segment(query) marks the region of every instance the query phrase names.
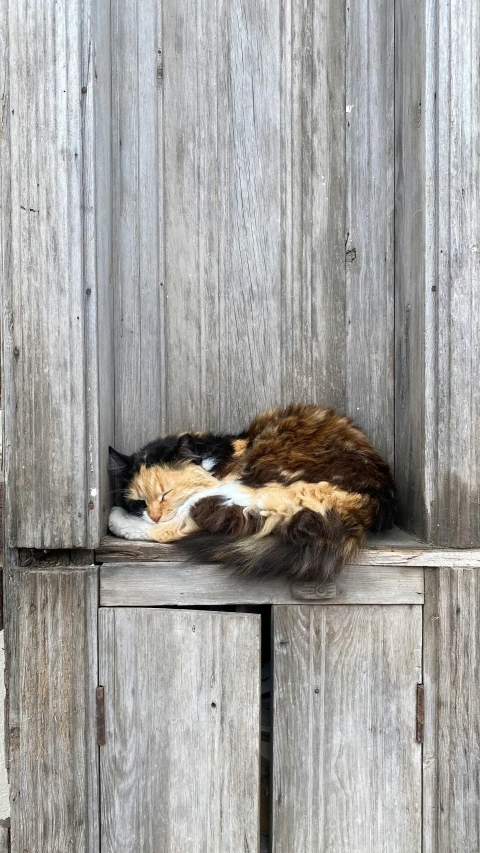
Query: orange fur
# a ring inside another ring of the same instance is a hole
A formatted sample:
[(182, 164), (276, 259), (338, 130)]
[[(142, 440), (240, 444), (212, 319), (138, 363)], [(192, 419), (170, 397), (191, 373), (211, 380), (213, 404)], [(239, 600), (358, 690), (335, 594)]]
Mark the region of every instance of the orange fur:
[[(132, 480), (127, 494), (130, 499), (137, 500), (144, 500), (147, 505), (147, 513), (154, 522), (173, 520), (174, 516), (181, 505), (196, 492), (209, 487), (214, 487), (219, 481), (200, 466), (187, 463), (180, 467), (175, 469), (157, 465), (149, 467), (143, 465)], [(155, 541), (172, 541), (158, 539)]]

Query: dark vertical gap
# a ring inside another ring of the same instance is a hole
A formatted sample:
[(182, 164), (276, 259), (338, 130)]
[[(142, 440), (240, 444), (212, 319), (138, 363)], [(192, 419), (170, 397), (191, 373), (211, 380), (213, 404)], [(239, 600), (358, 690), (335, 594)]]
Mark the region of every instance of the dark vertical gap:
[[(421, 827), (420, 834), (420, 847), (421, 853), (424, 853), (425, 846), (424, 843), (424, 827), (425, 819), (424, 796), (424, 767), (423, 769), (424, 755), (425, 727), (425, 709), (424, 711), (424, 718), (423, 739), (420, 748), (420, 816), (421, 816), (420, 823)], [(425, 605), (423, 604), (421, 608), (422, 619), (421, 628), (421, 661), (422, 665), (421, 672), (421, 682), (424, 686), (425, 680)], [(423, 570), (424, 580), (424, 588), (425, 586), (425, 569)]]
[(392, 184), (393, 198), (393, 252), (392, 263), (393, 267), (392, 274), (393, 300), (393, 338), (392, 345), (393, 393), (392, 397), (393, 413), (392, 427), (393, 429), (392, 452), (392, 469), (395, 482), (396, 470), (396, 401), (397, 393), (396, 370), (396, 326), (397, 322), (396, 317), (396, 114), (396, 17), (398, 0), (394, 0), (393, 7), (393, 83), (393, 145), (392, 149), (393, 163), (393, 180)]
[(260, 807), (260, 853), (270, 853), (271, 849), (272, 823), (272, 756), (273, 671), (272, 622), (273, 615), (272, 606), (263, 606), (261, 610), (261, 740)]
[[(112, 355), (113, 359), (112, 374), (113, 414), (113, 446), (117, 447), (117, 420), (116, 381), (117, 377), (116, 364), (116, 317), (118, 312), (116, 294), (116, 275), (117, 263), (114, 257), (114, 247), (117, 218), (114, 205), (116, 200), (115, 185), (116, 178), (115, 167), (117, 160), (113, 155), (114, 144), (117, 148), (117, 158), (119, 144), (118, 136), (114, 140), (114, 99), (117, 98), (116, 113), (117, 119), (119, 114), (118, 101), (118, 84), (116, 93), (114, 89), (114, 67), (115, 57), (114, 46), (118, 41), (118, 7), (115, 19), (117, 30), (115, 35), (113, 25), (114, 21), (113, 12), (114, 0), (110, 1), (110, 78), (111, 100), (111, 181), (111, 264), (110, 275), (111, 285), (112, 327)], [(116, 490), (118, 484), (116, 480), (112, 480), (114, 489)], [(115, 490), (113, 502), (115, 504)]]
[[(97, 617), (96, 624), (97, 628), (96, 645), (96, 681), (98, 686), (100, 683), (100, 609), (100, 570), (97, 566), (96, 576), (97, 596)], [(101, 808), (102, 803), (101, 794), (101, 748), (97, 741), (97, 750), (98, 796), (98, 841), (99, 853), (102, 851), (102, 831)]]
[[(162, 243), (162, 264), (159, 268), (159, 274), (161, 278), (161, 291), (162, 337), (161, 370), (163, 374), (161, 381), (161, 387), (163, 410), (161, 414), (162, 431), (166, 430), (167, 420), (167, 390), (168, 378), (167, 363), (168, 355), (167, 334), (166, 265), (166, 209), (165, 200), (166, 196), (165, 183), (165, 125), (166, 121), (165, 104), (165, 71), (167, 67), (165, 61), (165, 38), (164, 5), (163, 0), (157, 0), (160, 5), (160, 13), (159, 17), (161, 32), (161, 52), (162, 73), (161, 96), (161, 124), (160, 128), (161, 138), (161, 161), (162, 179), (161, 184), (162, 188), (161, 207), (161, 231), (158, 245), (160, 249), (160, 239)], [(157, 122), (158, 120), (158, 101), (157, 103)]]

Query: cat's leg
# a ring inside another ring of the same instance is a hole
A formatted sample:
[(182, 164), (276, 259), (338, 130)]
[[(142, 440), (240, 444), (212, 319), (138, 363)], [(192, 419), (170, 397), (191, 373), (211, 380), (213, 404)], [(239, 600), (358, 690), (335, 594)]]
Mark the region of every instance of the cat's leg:
[(119, 507), (114, 507), (111, 511), (109, 519), (109, 529), (114, 535), (131, 540), (143, 540), (161, 542), (170, 542), (179, 540), (189, 533), (198, 531), (198, 527), (190, 517), (185, 518), (175, 515), (171, 520), (154, 524), (136, 516)]
[(191, 533), (198, 532), (199, 528), (191, 517), (183, 518), (176, 515), (173, 519), (155, 524), (150, 526), (149, 535), (149, 540), (161, 543), (165, 543), (177, 541)]
[(124, 509), (120, 507), (113, 507), (110, 513), (108, 525), (111, 533), (117, 536), (131, 540), (150, 540), (150, 531), (153, 525), (140, 517), (129, 513)]

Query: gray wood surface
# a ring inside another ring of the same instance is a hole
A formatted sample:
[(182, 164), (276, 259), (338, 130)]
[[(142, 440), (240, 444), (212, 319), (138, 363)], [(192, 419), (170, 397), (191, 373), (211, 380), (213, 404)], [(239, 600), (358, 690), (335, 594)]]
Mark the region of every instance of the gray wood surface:
[(424, 765), (423, 773), (424, 833), (424, 853), (473, 853), (480, 848), (480, 822), (478, 805), (480, 798), (480, 782), (478, 768), (480, 745), (479, 657), (480, 633), (480, 585), (477, 571), (470, 569), (455, 571), (444, 568), (426, 573), (426, 590), (424, 640), (425, 720)]
[(479, 445), (480, 400), (474, 390), (479, 369), (480, 335), (478, 238), (480, 141), (476, 126), (480, 103), (480, 73), (476, 46), (480, 33), (480, 9), (476, 0), (419, 4), (411, 0), (396, 3), (396, 294), (396, 443), (397, 475), (404, 525), (433, 543), (464, 547), (480, 544), (480, 466)]
[(113, 192), (113, 294), (115, 385), (115, 441), (119, 448), (131, 451), (160, 432), (164, 423), (163, 376), (166, 366), (162, 353), (163, 270), (160, 250), (163, 232), (163, 172), (161, 160), (163, 134), (161, 81), (158, 74), (162, 59), (159, 28), (162, 15), (161, 3), (156, 0), (114, 0), (112, 5), (112, 140)]
[(235, 853), (259, 850), (260, 676), (260, 617), (255, 615), (159, 610), (104, 609), (100, 611), (100, 682), (104, 685), (106, 717), (106, 742), (100, 753), (101, 776), (102, 852), (119, 853), (141, 850), (147, 853)]
[(392, 464), (394, 460), (394, 261), (394, 8), (390, 0), (349, 0), (346, 6), (346, 153), (347, 170), (346, 237), (346, 406), (349, 413), (356, 417), (385, 458)]
[(374, 604), (423, 603), (423, 570), (419, 568), (353, 566), (345, 568), (341, 574), (332, 584), (318, 585), (294, 583), (282, 578), (271, 579), (245, 578), (233, 575), (227, 570), (219, 566), (187, 566), (183, 563), (160, 563), (106, 564), (100, 568), (100, 601), (102, 606), (200, 606), (230, 604), (290, 604), (305, 600), (326, 600), (329, 604), (370, 603)]
[(273, 831), (272, 853), (303, 851), (310, 853), (369, 853), (382, 849), (391, 853), (421, 853), (421, 746), (415, 740), (416, 683), (422, 680), (422, 611), (420, 607), (314, 607), (275, 607), (273, 619), (274, 680)]
[[(130, 451), (163, 430), (202, 428), (239, 429), (257, 411), (295, 398), (345, 408), (370, 431), (384, 453), (392, 458), (393, 378), (392, 345), (392, 102), (392, 65), (393, 13), (382, 0), (355, 10), (363, 25), (349, 25), (348, 85), (363, 103), (345, 151), (346, 27), (344, 7), (333, 0), (321, 0), (312, 6), (297, 0), (235, 5), (228, 0), (209, 3), (116, 0), (113, 7), (113, 107), (115, 354), (115, 439), (119, 449)], [(357, 264), (346, 263), (345, 230), (347, 195), (352, 233), (356, 240)], [(362, 31), (368, 17), (368, 39)], [(366, 67), (360, 81), (356, 72)]]
[(427, 348), (435, 351), (436, 375), (428, 374), (428, 397), (438, 388), (435, 416), (429, 424), (428, 439), (435, 447), (426, 469), (426, 500), (434, 499), (429, 536), (438, 543), (471, 547), (480, 544), (480, 396), (476, 391), (480, 366), (480, 252), (478, 223), (480, 218), (480, 136), (478, 130), (478, 118), (480, 111), (480, 66), (478, 60), (478, 45), (480, 41), (480, 6), (477, 0), (440, 0), (438, 7), (438, 77), (436, 90), (437, 140), (437, 251), (431, 261), (437, 265), (435, 278), (436, 288), (428, 314)]
[[(345, 211), (346, 197), (345, 124), (345, 13), (343, 4), (330, 0), (307, 5), (301, 0), (290, 3), (282, 1), (280, 5), (282, 27), (280, 80), (282, 97), (281, 112), (281, 193), (282, 253), (281, 288), (283, 396), (285, 400), (300, 399), (345, 408)], [(273, 310), (265, 302), (264, 313)]]
[[(398, 529), (394, 529), (385, 533), (369, 537), (366, 549), (360, 552), (356, 559), (356, 565), (430, 567), (440, 566), (455, 567), (480, 567), (480, 549), (455, 549), (439, 548), (427, 545)], [(184, 560), (181, 545), (127, 540), (109, 535), (103, 538), (99, 548), (95, 552), (97, 561), (101, 563), (138, 562), (178, 562)]]
[(92, 567), (83, 569), (42, 570), (10, 569), (8, 587), (9, 619), (9, 734), (11, 805), (11, 853), (44, 853), (49, 850), (53, 853), (99, 853), (99, 788), (95, 720), (95, 691), (97, 683), (97, 637), (98, 569)]
[[(102, 328), (110, 323), (98, 292), (109, 285), (108, 207), (97, 216), (97, 205), (105, 205), (108, 197), (108, 146), (101, 147), (109, 133), (108, 112), (109, 68), (104, 52), (108, 30), (108, 13), (91, 2), (76, 0), (68, 9), (50, 2), (40, 6), (30, 0), (10, 0), (2, 6), (1, 41), (5, 54), (1, 69), (8, 86), (2, 108), (2, 236), (4, 375), (6, 530), (9, 545), (52, 548), (85, 547), (98, 543), (102, 523), (100, 501), (100, 469), (104, 468), (109, 436), (104, 432), (108, 419), (99, 416), (97, 333), (97, 300), (102, 312)], [(96, 138), (100, 111), (107, 113), (106, 124)], [(97, 43), (102, 54), (96, 69)], [(103, 402), (107, 408), (112, 403), (110, 393)]]
[(5, 820), (1, 821), (0, 826), (0, 853), (10, 853), (10, 818)]

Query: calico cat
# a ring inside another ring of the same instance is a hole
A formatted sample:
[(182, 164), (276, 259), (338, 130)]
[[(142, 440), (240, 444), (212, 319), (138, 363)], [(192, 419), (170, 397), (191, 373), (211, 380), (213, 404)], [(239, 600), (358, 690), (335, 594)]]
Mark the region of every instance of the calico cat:
[(111, 532), (121, 537), (166, 542), (181, 540), (186, 554), (198, 562), (221, 562), (245, 574), (266, 575), (284, 574), (302, 580), (322, 581), (333, 576), (347, 561), (352, 561), (365, 542), (366, 532), (388, 529), (394, 524), (395, 492), (389, 465), (383, 461), (365, 435), (348, 419), (331, 410), (310, 405), (295, 404), (260, 414), (247, 430), (237, 435), (189, 433), (159, 438), (129, 457), (110, 448), (110, 471), (122, 482), (123, 508), (112, 508), (109, 523)]

